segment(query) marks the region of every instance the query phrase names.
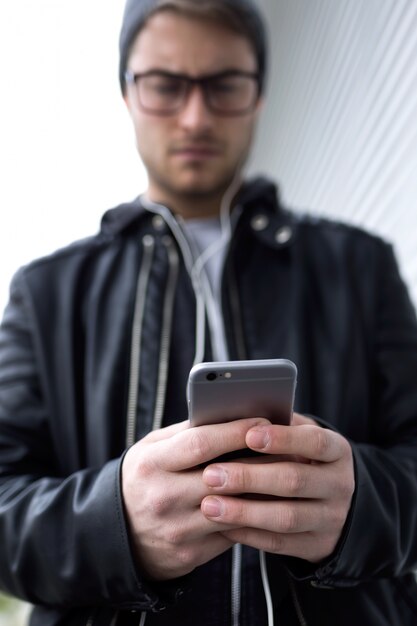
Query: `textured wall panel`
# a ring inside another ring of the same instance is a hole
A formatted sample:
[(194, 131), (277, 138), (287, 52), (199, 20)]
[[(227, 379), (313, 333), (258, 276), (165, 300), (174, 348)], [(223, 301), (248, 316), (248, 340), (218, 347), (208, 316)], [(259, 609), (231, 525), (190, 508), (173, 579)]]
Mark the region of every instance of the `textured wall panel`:
[(404, 276), (411, 288), (413, 299), (417, 304), (417, 0), (259, 0), (267, 15), (270, 28), (272, 63), (268, 95), (251, 170), (270, 173), (280, 182), (283, 198), (291, 206), (359, 224), (379, 233), (394, 243)]

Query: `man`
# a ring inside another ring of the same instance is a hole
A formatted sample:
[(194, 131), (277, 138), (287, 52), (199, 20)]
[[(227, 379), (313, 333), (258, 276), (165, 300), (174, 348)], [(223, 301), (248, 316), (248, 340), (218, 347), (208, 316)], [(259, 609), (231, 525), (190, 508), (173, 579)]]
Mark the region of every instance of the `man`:
[[(0, 532), (1, 542), (0, 577), (2, 588), (35, 604), (30, 625), (212, 624), (411, 625), (417, 622), (417, 606), (413, 571), (417, 563), (417, 390), (414, 378), (417, 367), (417, 324), (389, 246), (378, 239), (347, 226), (295, 217), (279, 205), (274, 186), (266, 181), (243, 182), (242, 172), (262, 103), (266, 62), (264, 26), (251, 0), (128, 0), (121, 35), (120, 80), (141, 155), (150, 177), (146, 195), (107, 214), (98, 235), (23, 268), (14, 280), (0, 335)], [(212, 359), (292, 358), (300, 371), (293, 425), (276, 427), (258, 416), (225, 424), (189, 428), (185, 395), (187, 376), (193, 362)], [(216, 461), (222, 454), (248, 447), (263, 454), (254, 460)]]

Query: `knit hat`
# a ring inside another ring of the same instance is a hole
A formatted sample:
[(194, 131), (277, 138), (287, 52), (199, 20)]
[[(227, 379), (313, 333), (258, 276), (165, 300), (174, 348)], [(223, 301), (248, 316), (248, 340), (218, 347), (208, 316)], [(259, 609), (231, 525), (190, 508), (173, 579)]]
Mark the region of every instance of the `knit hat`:
[[(149, 16), (158, 9), (158, 5), (164, 4), (164, 0), (127, 0), (124, 13), (119, 41), (120, 60), (119, 67), (119, 79), (123, 94), (125, 90), (125, 76), (127, 61), (131, 46), (137, 34), (144, 25)], [(249, 29), (251, 42), (254, 48), (258, 63), (260, 90), (262, 91), (265, 78), (267, 57), (267, 41), (266, 30), (264, 22), (255, 0), (219, 0), (224, 4), (237, 9), (241, 12), (246, 13)]]

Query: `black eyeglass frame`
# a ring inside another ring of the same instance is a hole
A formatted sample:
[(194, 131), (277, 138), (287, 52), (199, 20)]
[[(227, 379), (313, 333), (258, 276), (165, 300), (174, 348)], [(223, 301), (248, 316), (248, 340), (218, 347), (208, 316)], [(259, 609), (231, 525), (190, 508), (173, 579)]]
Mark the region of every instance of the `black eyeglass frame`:
[[(233, 117), (250, 113), (255, 110), (261, 91), (260, 78), (259, 73), (240, 70), (227, 70), (217, 73), (204, 75), (197, 77), (192, 77), (186, 74), (170, 72), (156, 69), (141, 73), (135, 73), (129, 70), (126, 71), (124, 77), (127, 85), (136, 85), (141, 78), (152, 76), (160, 76), (175, 79), (179, 79), (185, 82), (187, 86), (182, 99), (176, 107), (164, 111), (151, 108), (145, 107), (138, 96), (137, 101), (142, 111), (155, 115), (164, 116), (175, 115), (183, 107), (192, 88), (196, 85), (200, 87), (202, 91), (206, 107), (213, 113), (220, 116)], [(249, 78), (255, 81), (257, 89), (252, 103), (248, 107), (243, 110), (235, 111), (227, 111), (217, 108), (210, 101), (210, 93), (207, 85), (209, 85), (214, 81), (235, 76)]]

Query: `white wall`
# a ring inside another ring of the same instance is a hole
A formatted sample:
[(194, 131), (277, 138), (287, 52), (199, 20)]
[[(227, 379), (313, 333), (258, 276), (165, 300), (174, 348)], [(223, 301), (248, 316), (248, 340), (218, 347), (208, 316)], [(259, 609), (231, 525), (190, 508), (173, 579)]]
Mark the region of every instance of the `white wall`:
[(417, 304), (417, 1), (411, 0), (259, 0), (267, 13), (271, 30), (272, 66), (269, 99), (265, 110), (251, 169), (270, 173), (279, 180), (284, 200), (290, 205), (366, 226), (394, 242), (404, 276), (411, 288), (413, 299)]
[(129, 120), (118, 86), (118, 60), (117, 41), (124, 1), (118, 0), (0, 0), (0, 78), (1, 82), (0, 127), (0, 310), (5, 306), (11, 276), (20, 265), (76, 239), (93, 233), (97, 230), (101, 214), (113, 205), (135, 196), (145, 188), (145, 174), (137, 156)]

